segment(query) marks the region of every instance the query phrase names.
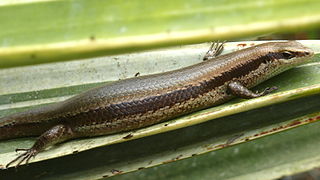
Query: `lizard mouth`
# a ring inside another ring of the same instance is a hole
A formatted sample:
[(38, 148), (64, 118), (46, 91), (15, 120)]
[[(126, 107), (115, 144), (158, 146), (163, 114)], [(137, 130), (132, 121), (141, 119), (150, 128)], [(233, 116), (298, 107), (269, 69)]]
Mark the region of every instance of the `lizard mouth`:
[(313, 52), (309, 51), (305, 51), (301, 52), (296, 52), (294, 53), (296, 57), (309, 57), (313, 55)]

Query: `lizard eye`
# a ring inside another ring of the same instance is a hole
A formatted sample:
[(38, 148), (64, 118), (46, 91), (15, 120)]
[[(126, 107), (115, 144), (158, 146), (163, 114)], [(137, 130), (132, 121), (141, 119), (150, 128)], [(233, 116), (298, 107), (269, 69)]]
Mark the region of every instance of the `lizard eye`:
[(282, 57), (283, 55), (284, 59), (290, 59), (294, 57), (294, 54), (293, 53), (288, 51), (284, 51), (283, 53), (282, 51)]

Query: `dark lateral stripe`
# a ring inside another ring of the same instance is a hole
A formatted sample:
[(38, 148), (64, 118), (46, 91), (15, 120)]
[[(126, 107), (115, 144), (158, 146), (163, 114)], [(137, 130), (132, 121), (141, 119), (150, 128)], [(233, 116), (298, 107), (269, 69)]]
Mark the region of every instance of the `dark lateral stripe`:
[(105, 118), (109, 119), (125, 117), (130, 115), (143, 114), (149, 111), (155, 111), (161, 108), (168, 106), (172, 106), (178, 103), (184, 102), (192, 98), (196, 98), (200, 95), (207, 93), (213, 89), (220, 86), (234, 78), (237, 78), (248, 75), (251, 72), (257, 69), (261, 64), (272, 60), (281, 56), (281, 53), (270, 53), (266, 55), (255, 59), (249, 60), (243, 65), (231, 68), (230, 70), (222, 73), (218, 76), (213, 78), (206, 81), (201, 82), (200, 85), (194, 86), (188, 86), (183, 89), (181, 89), (162, 94), (162, 95), (147, 97), (143, 99), (116, 104), (112, 104), (104, 109), (95, 110), (94, 112), (92, 111), (90, 117), (92, 115), (97, 118)]
[(226, 71), (220, 74), (219, 76), (215, 77), (209, 81), (210, 86), (214, 88), (222, 85), (226, 82), (230, 81), (234, 78), (239, 78), (247, 75), (251, 72), (255, 70), (263, 63), (269, 62), (275, 59), (279, 59), (283, 58), (283, 57), (282, 53), (269, 53), (264, 56), (262, 56), (256, 59), (249, 60), (244, 64), (240, 66), (235, 66), (228, 71)]

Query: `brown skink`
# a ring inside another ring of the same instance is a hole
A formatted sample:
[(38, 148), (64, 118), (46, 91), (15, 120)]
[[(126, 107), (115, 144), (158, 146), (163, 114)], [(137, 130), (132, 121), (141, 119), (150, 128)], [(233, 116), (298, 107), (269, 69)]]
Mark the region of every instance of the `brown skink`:
[[(115, 82), (88, 91), (61, 102), (0, 118), (0, 140), (29, 136), (39, 136), (34, 145), (29, 149), (17, 149), (26, 151), (9, 163), (7, 167), (15, 162), (19, 165), (26, 160), (26, 164), (30, 159), (47, 147), (73, 138), (103, 135), (136, 129), (164, 121), (192, 112), (222, 103), (233, 97), (252, 98), (268, 94), (276, 88), (269, 88), (259, 93), (253, 93), (250, 88), (290, 68), (307, 62), (314, 55), (312, 50), (295, 41), (287, 42), (270, 42), (216, 57), (212, 50), (208, 51), (204, 61), (198, 64), (172, 71), (158, 74), (136, 77)], [(221, 51), (221, 46), (216, 46), (217, 51)]]

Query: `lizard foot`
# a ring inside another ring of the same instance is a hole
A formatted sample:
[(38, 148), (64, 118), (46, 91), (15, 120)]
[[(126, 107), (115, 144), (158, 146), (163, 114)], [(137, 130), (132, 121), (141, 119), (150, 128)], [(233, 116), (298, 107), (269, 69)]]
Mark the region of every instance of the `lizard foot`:
[(21, 151), (25, 151), (24, 153), (20, 155), (16, 158), (7, 164), (6, 167), (7, 168), (12, 164), (16, 162), (19, 162), (14, 166), (17, 167), (23, 163), (25, 160), (27, 165), (28, 163), (31, 158), (36, 156), (38, 152), (35, 149), (31, 148), (29, 149), (16, 149), (16, 152)]

